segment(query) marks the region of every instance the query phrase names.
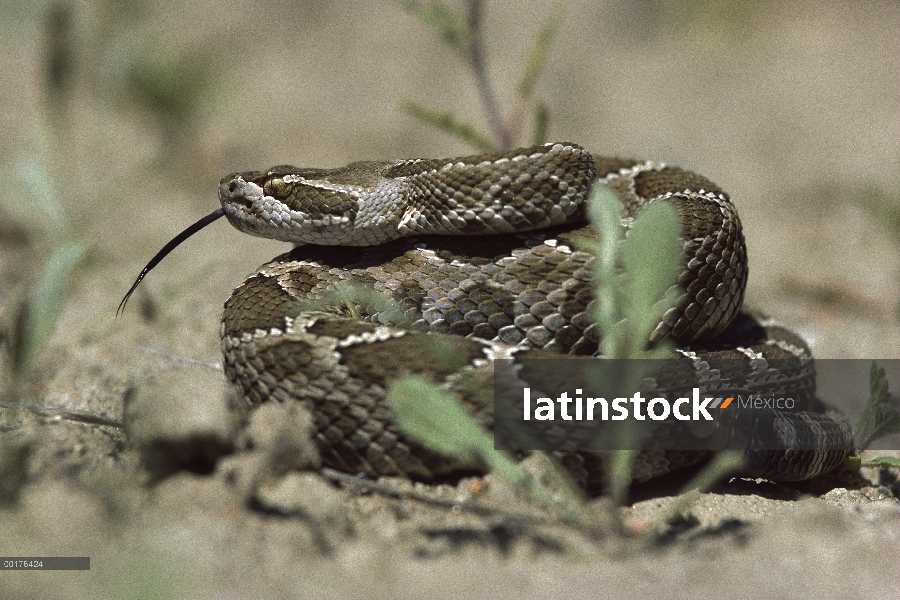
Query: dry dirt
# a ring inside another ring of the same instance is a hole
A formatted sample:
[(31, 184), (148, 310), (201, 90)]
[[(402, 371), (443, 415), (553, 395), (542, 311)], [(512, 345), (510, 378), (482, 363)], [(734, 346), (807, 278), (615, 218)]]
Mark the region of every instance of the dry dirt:
[[(431, 489), (393, 480), (404, 498), (333, 482), (317, 473), (300, 414), (286, 406), (258, 412), (240, 433), (219, 371), (218, 322), (223, 301), (242, 278), (285, 247), (245, 236), (219, 222), (170, 256), (146, 281), (123, 318), (114, 319), (116, 305), (140, 268), (174, 234), (216, 206), (215, 186), (226, 173), (282, 163), (331, 167), (366, 158), (463, 155), (471, 149), (412, 120), (398, 106), (406, 98), (484, 124), (471, 77), (460, 60), (407, 13), (388, 2), (155, 2), (127, 18), (106, 3), (72, 2), (79, 62), (67, 109), (70, 138), (53, 137), (42, 94), (43, 22), (49, 3), (4, 3), (0, 33), (0, 163), (7, 192), (0, 201), (0, 311), (6, 324), (18, 303), (37, 283), (50, 248), (65, 235), (92, 239), (91, 251), (75, 276), (56, 332), (22, 391), (3, 398), (53, 408), (44, 415), (3, 408), (0, 418), (0, 556), (91, 556), (90, 572), (4, 572), (0, 578), (3, 597), (526, 597), (581, 596), (900, 597), (900, 493), (893, 474), (864, 472), (866, 479), (831, 479), (801, 487), (735, 480), (700, 498), (669, 534), (647, 545), (546, 520), (539, 511), (491, 478)], [(898, 359), (900, 276), (896, 235), (854, 201), (861, 185), (900, 190), (900, 14), (894, 1), (733, 3), (749, 12), (715, 17), (729, 2), (570, 2), (536, 94), (551, 108), (550, 136), (601, 152), (654, 158), (703, 172), (737, 200), (750, 246), (751, 277), (747, 300), (805, 335), (819, 358)], [(140, 43), (207, 63), (217, 83), (168, 155), (158, 123), (120, 93), (123, 64)], [(496, 0), (485, 8), (488, 69), (505, 106), (513, 102), (521, 65), (547, 4)], [(54, 230), (20, 171), (27, 161), (40, 161), (55, 179), (67, 229)], [(632, 531), (652, 523), (671, 501), (672, 481), (636, 490), (637, 503), (623, 510)], [(411, 498), (412, 490), (459, 502), (477, 495), (483, 513), (434, 505)], [(85, 423), (61, 411), (99, 414), (125, 426)]]

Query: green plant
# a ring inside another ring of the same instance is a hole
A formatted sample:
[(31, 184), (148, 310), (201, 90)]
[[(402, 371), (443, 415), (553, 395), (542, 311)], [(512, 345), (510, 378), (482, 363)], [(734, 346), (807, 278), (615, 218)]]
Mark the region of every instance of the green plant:
[(73, 233), (60, 194), (62, 174), (73, 172), (66, 110), (72, 94), (75, 63), (71, 11), (65, 6), (55, 5), (50, 8), (46, 22), (45, 95), (49, 129), (34, 123), (38, 148), (21, 159), (9, 169), (7, 180), (18, 182), (17, 189), (22, 191), (7, 207), (12, 217), (21, 220), (30, 240), (38, 240), (50, 249), (38, 285), (26, 295), (7, 320), (0, 335), (5, 340), (8, 368), (11, 374), (13, 394), (18, 395), (17, 385), (30, 374), (53, 332), (66, 302), (68, 285), (72, 274), (83, 259), (90, 245), (89, 240), (77, 238)]
[(75, 268), (83, 258), (89, 245), (86, 240), (62, 244), (54, 249), (44, 268), (39, 285), (19, 305), (18, 309), (12, 319), (8, 335), (10, 365), (14, 380), (21, 380), (30, 373), (37, 359), (55, 330), (61, 312), (67, 300), (67, 290), (70, 277)]
[[(599, 234), (600, 242), (585, 241), (584, 246), (597, 255), (597, 296), (601, 303), (597, 318), (603, 332), (603, 352), (611, 358), (660, 358), (671, 354), (671, 345), (666, 342), (647, 349), (650, 333), (677, 296), (677, 278), (681, 268), (681, 248), (679, 222), (673, 206), (661, 203), (646, 210), (635, 219), (630, 235), (626, 238), (621, 229), (622, 203), (612, 191), (597, 184), (591, 198), (591, 218)], [(454, 399), (432, 384), (418, 377), (409, 377), (396, 382), (387, 393), (399, 425), (413, 438), (433, 449), (465, 463), (480, 465), (517, 486), (524, 488), (544, 503), (553, 495), (533, 481), (506, 455), (494, 449), (490, 437)], [(616, 506), (623, 504), (628, 489), (633, 451), (613, 452), (610, 480), (610, 492)], [(647, 375), (641, 361), (628, 361), (632, 368), (622, 374), (618, 384), (628, 389), (639, 389), (641, 380)], [(557, 479), (567, 479), (557, 471)], [(624, 435), (635, 435), (632, 430)]]
[[(602, 354), (608, 358), (662, 358), (671, 354), (672, 344), (664, 342), (648, 348), (648, 338), (664, 312), (672, 306), (679, 293), (677, 279), (682, 267), (679, 218), (672, 204), (662, 203), (646, 208), (634, 222), (626, 238), (622, 226), (622, 204), (613, 192), (597, 185), (590, 201), (590, 218), (598, 233), (598, 241), (584, 240), (583, 247), (597, 256), (595, 278), (599, 309), (594, 316), (602, 331)], [(397, 0), (400, 5), (417, 16), (443, 39), (470, 66), (490, 125), (491, 135), (458, 120), (451, 112), (433, 111), (407, 100), (402, 106), (413, 116), (482, 150), (512, 147), (521, 130), (526, 105), (534, 107), (534, 143), (544, 142), (550, 115), (544, 103), (533, 101), (533, 94), (562, 15), (562, 4), (554, 4), (534, 43), (517, 90), (517, 105), (508, 119), (503, 119), (485, 70), (481, 26), (482, 2), (475, 0), (465, 1), (462, 15), (440, 2), (425, 3), (414, 0)], [(475, 460), (521, 486), (527, 479), (494, 450), (483, 443), (484, 434), (472, 420), (463, 426), (464, 417), (457, 409), (441, 408), (451, 405), (445, 394), (424, 380), (402, 380), (390, 389), (389, 398), (395, 405), (400, 426), (420, 442), (461, 459)], [(616, 507), (624, 503), (630, 483), (634, 450), (612, 451), (608, 491)], [(710, 487), (719, 477), (739, 467), (739, 456), (725, 452), (693, 480), (686, 489)], [(636, 390), (646, 373), (640, 361), (630, 361), (632, 368), (619, 375), (618, 387)], [(413, 392), (428, 410), (426, 419), (419, 419), (405, 406)], [(638, 434), (626, 425), (620, 433), (624, 443)], [(446, 433), (434, 433), (448, 422), (456, 423)], [(442, 443), (430, 443), (431, 439), (442, 439)]]
[(395, 0), (398, 5), (420, 18), (425, 25), (434, 30), (451, 49), (464, 60), (472, 72), (480, 99), (487, 118), (490, 134), (483, 133), (476, 127), (461, 122), (450, 112), (428, 109), (410, 100), (403, 101), (402, 106), (410, 115), (438, 129), (446, 132), (481, 150), (514, 148), (521, 135), (527, 112), (533, 112), (533, 125), (530, 143), (537, 144), (545, 142), (549, 119), (549, 111), (544, 103), (534, 99), (535, 86), (544, 68), (551, 46), (564, 12), (564, 3), (558, 2), (553, 4), (537, 35), (527, 58), (517, 90), (516, 106), (504, 117), (486, 69), (482, 27), (483, 2), (479, 0), (466, 0), (461, 10), (457, 10), (439, 1)]
[(870, 371), (870, 397), (859, 416), (853, 432), (854, 437), (860, 450), (867, 448), (873, 441), (882, 437), (900, 432), (900, 413), (891, 404), (893, 399), (889, 390), (889, 386), (884, 369), (878, 367), (877, 363), (873, 360)]

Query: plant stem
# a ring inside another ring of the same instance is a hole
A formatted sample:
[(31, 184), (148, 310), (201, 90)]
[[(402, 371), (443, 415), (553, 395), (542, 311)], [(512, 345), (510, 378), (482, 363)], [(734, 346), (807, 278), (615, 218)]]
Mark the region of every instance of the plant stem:
[(483, 38), (481, 32), (481, 22), (482, 4), (481, 0), (471, 0), (468, 4), (467, 22), (469, 31), (469, 37), (466, 52), (468, 61), (473, 71), (478, 92), (486, 112), (489, 125), (500, 149), (511, 149), (514, 144), (513, 137), (504, 122), (494, 93), (487, 76), (484, 60)]

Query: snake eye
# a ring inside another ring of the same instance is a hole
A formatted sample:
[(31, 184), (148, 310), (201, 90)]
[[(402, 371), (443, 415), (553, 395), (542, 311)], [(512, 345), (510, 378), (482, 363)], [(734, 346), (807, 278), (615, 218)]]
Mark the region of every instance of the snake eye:
[(265, 182), (263, 189), (265, 195), (276, 197), (285, 196), (287, 185), (282, 178), (274, 178)]

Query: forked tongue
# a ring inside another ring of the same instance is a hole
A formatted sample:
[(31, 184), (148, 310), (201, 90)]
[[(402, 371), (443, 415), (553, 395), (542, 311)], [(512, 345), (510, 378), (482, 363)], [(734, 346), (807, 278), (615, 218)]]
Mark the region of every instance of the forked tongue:
[(116, 313), (117, 318), (124, 311), (125, 305), (137, 288), (145, 276), (173, 250), (183, 242), (197, 232), (221, 217), (225, 214), (224, 209), (220, 208), (204, 217), (188, 227), (165, 245), (148, 263), (142, 270), (134, 283), (121, 301)]

